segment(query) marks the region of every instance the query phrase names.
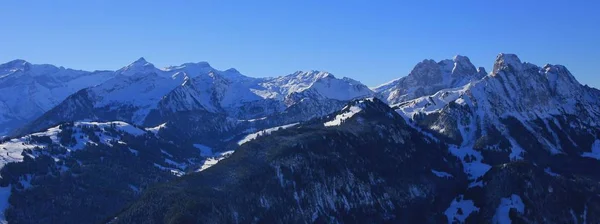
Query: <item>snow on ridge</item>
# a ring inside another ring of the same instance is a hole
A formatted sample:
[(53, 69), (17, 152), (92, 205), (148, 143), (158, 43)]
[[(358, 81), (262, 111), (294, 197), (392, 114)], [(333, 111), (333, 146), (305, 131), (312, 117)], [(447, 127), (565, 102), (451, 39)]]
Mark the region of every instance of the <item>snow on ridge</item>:
[(300, 123), (291, 123), (293, 124), (289, 124), (266, 129), (250, 134), (246, 136), (237, 143), (238, 145), (242, 145), (259, 137), (260, 136), (266, 135), (270, 135), (271, 133), (280, 129), (285, 129), (293, 127), (299, 124)]
[(146, 133), (145, 131), (130, 124), (125, 122), (119, 121), (112, 121), (110, 122), (75, 122), (75, 126), (89, 125), (93, 126), (97, 126), (100, 128), (111, 128), (114, 124), (114, 127), (118, 130), (135, 136), (139, 136), (144, 134)]
[(213, 154), (211, 157), (206, 158), (204, 162), (200, 168), (196, 170), (196, 172), (200, 172), (205, 170), (213, 166), (222, 160), (227, 158), (233, 154), (234, 152), (232, 149), (231, 151), (227, 151)]
[(362, 111), (362, 108), (358, 106), (351, 106), (348, 108), (348, 112), (340, 113), (342, 114), (337, 114), (335, 118), (332, 120), (324, 123), (324, 127), (339, 126), (345, 120), (350, 118), (361, 111)]
[(155, 134), (156, 136), (160, 130), (166, 128), (167, 123), (165, 123), (167, 122), (163, 123), (155, 127), (149, 128), (144, 129), (148, 131), (149, 131)]
[[(23, 162), (23, 151), (27, 149), (42, 148), (48, 145), (45, 143), (40, 143), (31, 141), (31, 137), (49, 137), (53, 144), (61, 144), (58, 135), (61, 131), (60, 125), (47, 129), (46, 131), (30, 134), (22, 137), (9, 140), (0, 144), (0, 170), (4, 167), (5, 164), (12, 162)], [(115, 121), (113, 122), (75, 122), (73, 129), (74, 129), (73, 136), (77, 142), (72, 146), (63, 146), (70, 150), (79, 150), (85, 148), (85, 144), (98, 144), (98, 143), (91, 141), (88, 136), (81, 131), (81, 127), (90, 126), (97, 126), (101, 131), (105, 128), (109, 128), (114, 127), (116, 130), (136, 136), (145, 135), (145, 131), (127, 123), (119, 121)], [(103, 144), (110, 145), (113, 140), (119, 140), (119, 137), (113, 137), (109, 135), (98, 136), (100, 140), (99, 143)], [(34, 154), (29, 156), (35, 157), (35, 151)]]

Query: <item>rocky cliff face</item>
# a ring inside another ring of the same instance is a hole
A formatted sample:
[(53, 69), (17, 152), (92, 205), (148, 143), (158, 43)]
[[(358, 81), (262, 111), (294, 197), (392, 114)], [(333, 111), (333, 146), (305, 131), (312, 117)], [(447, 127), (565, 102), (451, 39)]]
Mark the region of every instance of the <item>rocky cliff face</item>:
[(433, 94), (442, 89), (455, 88), (480, 79), (486, 75), (486, 71), (482, 68), (476, 69), (467, 57), (458, 55), (453, 58), (436, 62), (432, 60), (425, 60), (417, 64), (408, 76), (398, 79), (375, 88), (374, 90), (379, 98), (391, 104), (395, 104), (420, 97)]

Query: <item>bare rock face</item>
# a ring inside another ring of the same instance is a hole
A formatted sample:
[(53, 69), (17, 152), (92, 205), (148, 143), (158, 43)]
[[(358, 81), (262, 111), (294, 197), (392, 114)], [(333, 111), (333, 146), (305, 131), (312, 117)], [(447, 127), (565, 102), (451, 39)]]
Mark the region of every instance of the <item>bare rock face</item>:
[(379, 98), (390, 104), (396, 104), (408, 100), (417, 98), (423, 96), (433, 94), (442, 89), (453, 88), (465, 85), (470, 82), (478, 80), (482, 78), (486, 75), (484, 69), (477, 69), (470, 61), (467, 57), (458, 55), (451, 59), (443, 60), (438, 62), (428, 59), (417, 64), (408, 76), (399, 79), (375, 88), (374, 90)]

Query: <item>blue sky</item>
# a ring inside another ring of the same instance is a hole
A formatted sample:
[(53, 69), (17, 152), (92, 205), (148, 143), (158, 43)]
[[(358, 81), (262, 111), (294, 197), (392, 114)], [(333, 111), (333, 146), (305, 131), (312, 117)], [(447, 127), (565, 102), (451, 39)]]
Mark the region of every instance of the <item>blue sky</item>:
[(600, 75), (596, 68), (600, 55), (600, 3), (596, 1), (379, 1), (229, 1), (225, 0), (215, 1), (15, 1), (0, 1), (0, 63), (19, 58), (35, 63), (49, 63), (83, 70), (106, 69), (116, 70), (142, 56), (159, 67), (187, 62), (207, 61), (218, 70), (234, 67), (249, 76), (259, 77), (286, 75), (298, 70), (326, 70), (339, 77), (347, 76), (372, 86), (407, 75), (415, 64), (427, 58), (441, 60), (459, 54), (468, 56), (475, 65), (490, 69), (497, 54), (501, 52), (516, 53), (522, 60), (542, 65), (546, 63), (566, 65), (582, 83), (600, 88)]

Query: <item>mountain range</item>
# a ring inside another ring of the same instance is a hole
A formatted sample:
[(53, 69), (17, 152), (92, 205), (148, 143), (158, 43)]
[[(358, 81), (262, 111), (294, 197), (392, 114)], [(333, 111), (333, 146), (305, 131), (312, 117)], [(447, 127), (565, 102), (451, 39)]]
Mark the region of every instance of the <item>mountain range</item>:
[(98, 222), (121, 223), (330, 223), (337, 222), (466, 223), (600, 223), (600, 183), (600, 91), (579, 83), (564, 65), (539, 66), (521, 61), (515, 54), (498, 54), (490, 73), (473, 65), (465, 55), (439, 61), (423, 60), (408, 75), (371, 89), (355, 80), (320, 71), (301, 71), (275, 78), (255, 78), (245, 76), (235, 69), (217, 70), (205, 62), (184, 64), (160, 69), (142, 58), (116, 71), (78, 71), (50, 65), (34, 65), (20, 59), (0, 65), (0, 135), (7, 135), (0, 144), (0, 220), (18, 223), (83, 223)]

